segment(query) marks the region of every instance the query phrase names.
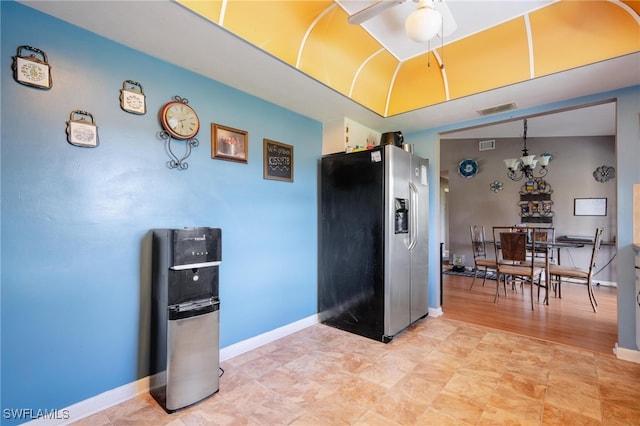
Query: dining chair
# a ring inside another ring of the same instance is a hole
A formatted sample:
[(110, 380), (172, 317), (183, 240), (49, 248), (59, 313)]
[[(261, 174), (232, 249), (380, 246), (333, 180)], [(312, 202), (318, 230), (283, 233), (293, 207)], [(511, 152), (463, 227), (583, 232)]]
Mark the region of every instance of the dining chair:
[(594, 312), (597, 312), (597, 302), (592, 285), (592, 279), (596, 265), (597, 256), (599, 251), (603, 231), (603, 227), (597, 227), (595, 233), (593, 242), (593, 246), (590, 263), (587, 268), (582, 268), (573, 266), (561, 265), (550, 265), (549, 270), (549, 274), (551, 278), (551, 282), (555, 289), (554, 294), (561, 299), (561, 288), (562, 278), (569, 278), (575, 281), (586, 284), (590, 302)]
[(496, 293), (494, 299), (494, 303), (498, 300), (499, 294), (500, 281), (502, 278), (505, 295), (506, 298), (506, 282), (508, 276), (513, 288), (519, 283), (522, 288), (526, 284), (530, 284), (531, 307), (534, 311), (533, 291), (533, 287), (538, 279), (537, 285), (540, 286), (540, 282), (543, 269), (534, 265), (534, 257), (527, 254), (529, 247), (531, 247), (531, 241), (535, 241), (536, 235), (536, 230), (532, 227), (493, 227), (493, 232), (497, 271), (497, 278)]
[(547, 270), (547, 264), (552, 264), (556, 261), (553, 255), (554, 251), (553, 244), (555, 241), (555, 228), (551, 227), (535, 227), (535, 234), (532, 239), (535, 243), (530, 247), (529, 254), (534, 257), (534, 266), (541, 268), (542, 272), (545, 276), (544, 285), (542, 285), (542, 280), (539, 278), (538, 293), (538, 300), (539, 300), (541, 288), (545, 288), (545, 303), (548, 304), (549, 286), (550, 282), (549, 273)]
[[(555, 228), (551, 227), (536, 227), (535, 238), (535, 242), (551, 243), (555, 242)], [(554, 253), (545, 246), (534, 246), (530, 253), (535, 257), (534, 262), (536, 266), (545, 267), (546, 263), (547, 255), (553, 256), (551, 255)], [(551, 257), (550, 261), (553, 262), (553, 257)]]
[(478, 225), (470, 225), (471, 238), (474, 261), (474, 277), (470, 287), (472, 289), (479, 272), (480, 268), (483, 268), (484, 277), (482, 285), (485, 286), (488, 269), (496, 270), (497, 268), (495, 260), (487, 257), (485, 230), (484, 226)]

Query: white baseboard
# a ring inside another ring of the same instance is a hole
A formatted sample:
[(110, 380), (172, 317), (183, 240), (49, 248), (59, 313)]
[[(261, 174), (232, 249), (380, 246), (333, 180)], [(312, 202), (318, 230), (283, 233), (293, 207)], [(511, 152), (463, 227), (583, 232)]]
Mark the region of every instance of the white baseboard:
[(617, 358), (619, 359), (636, 363), (640, 363), (640, 351), (618, 347), (618, 344), (616, 343), (613, 351)]
[(226, 347), (220, 350), (220, 362), (225, 361), (234, 357), (242, 354), (279, 339), (286, 336), (318, 323), (318, 315), (314, 314), (306, 318), (248, 339)]
[[(136, 381), (105, 392), (62, 409), (50, 410), (41, 417), (23, 424), (33, 426), (60, 426), (75, 422), (142, 394), (150, 392), (150, 377), (148, 376)], [(318, 315), (314, 314), (308, 317), (235, 344), (220, 349), (220, 362), (224, 361), (269, 343), (318, 323)], [(32, 414), (36, 417), (38, 413), (34, 410)]]
[(443, 312), (442, 307), (434, 308), (429, 307), (428, 312), (428, 316), (431, 317), (438, 317), (443, 315)]
[(51, 426), (65, 425), (75, 422), (113, 406), (124, 402), (141, 394), (149, 392), (150, 377), (148, 376), (134, 382), (123, 385), (72, 405), (62, 409), (57, 410), (51, 415), (46, 415), (24, 424), (42, 426), (46, 425)]

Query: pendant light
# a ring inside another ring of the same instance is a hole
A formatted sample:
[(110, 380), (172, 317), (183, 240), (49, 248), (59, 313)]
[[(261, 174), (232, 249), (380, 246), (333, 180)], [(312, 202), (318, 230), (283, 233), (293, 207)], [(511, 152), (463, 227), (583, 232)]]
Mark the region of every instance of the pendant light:
[(415, 42), (425, 42), (430, 40), (440, 32), (442, 28), (442, 17), (441, 13), (434, 9), (433, 1), (427, 0), (419, 0), (417, 10), (411, 13), (405, 23), (405, 30), (408, 37)]

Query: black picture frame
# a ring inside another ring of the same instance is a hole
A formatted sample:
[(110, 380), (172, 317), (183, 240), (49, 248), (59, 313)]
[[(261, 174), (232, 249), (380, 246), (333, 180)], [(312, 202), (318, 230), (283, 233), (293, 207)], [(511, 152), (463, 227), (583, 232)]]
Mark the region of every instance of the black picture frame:
[(574, 216), (607, 216), (607, 198), (574, 198)]
[(264, 179), (276, 180), (289, 182), (293, 182), (294, 178), (294, 146), (271, 140), (265, 138), (263, 141), (263, 175)]

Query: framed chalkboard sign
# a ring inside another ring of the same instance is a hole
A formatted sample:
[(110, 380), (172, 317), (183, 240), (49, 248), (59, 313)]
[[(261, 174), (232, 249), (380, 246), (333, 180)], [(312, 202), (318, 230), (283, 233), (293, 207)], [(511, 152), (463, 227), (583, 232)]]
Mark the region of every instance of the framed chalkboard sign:
[(263, 138), (264, 179), (278, 180), (283, 181), (293, 182), (294, 172), (294, 148), (293, 146)]

